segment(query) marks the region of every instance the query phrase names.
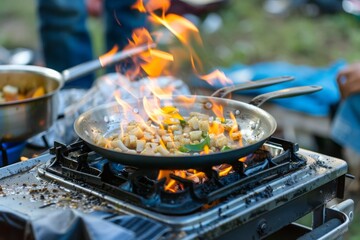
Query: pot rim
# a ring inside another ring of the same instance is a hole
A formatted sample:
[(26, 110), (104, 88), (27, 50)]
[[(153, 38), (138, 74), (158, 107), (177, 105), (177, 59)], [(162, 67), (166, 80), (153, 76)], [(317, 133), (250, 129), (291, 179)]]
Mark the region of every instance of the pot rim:
[(0, 107), (26, 103), (36, 101), (47, 98), (52, 96), (62, 88), (64, 84), (63, 78), (62, 74), (52, 69), (46, 67), (30, 65), (0, 65), (0, 74), (3, 73), (13, 73), (11, 72), (19, 73), (23, 72), (24, 73), (32, 73), (44, 76), (45, 77), (53, 79), (59, 83), (59, 84), (56, 89), (47, 93), (42, 96), (33, 98), (29, 98), (21, 100), (12, 101), (3, 103), (0, 103)]

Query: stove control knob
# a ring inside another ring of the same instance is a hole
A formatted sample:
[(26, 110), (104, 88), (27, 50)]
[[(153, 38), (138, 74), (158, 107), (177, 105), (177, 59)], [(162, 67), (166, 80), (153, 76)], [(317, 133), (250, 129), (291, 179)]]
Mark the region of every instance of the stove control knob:
[(267, 234), (268, 232), (268, 225), (266, 220), (265, 219), (261, 219), (258, 224), (258, 226), (257, 231), (260, 236), (263, 236)]

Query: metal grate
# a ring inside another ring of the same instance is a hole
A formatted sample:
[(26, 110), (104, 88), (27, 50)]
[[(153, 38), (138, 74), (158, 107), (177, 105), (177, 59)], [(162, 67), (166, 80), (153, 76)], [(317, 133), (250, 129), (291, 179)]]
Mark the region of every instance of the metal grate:
[[(186, 214), (200, 210), (205, 207), (211, 207), (214, 203), (224, 201), (238, 195), (244, 194), (255, 187), (265, 184), (300, 168), (306, 164), (306, 160), (296, 154), (299, 145), (277, 138), (271, 138), (266, 144), (276, 146), (279, 152), (274, 155), (265, 148), (247, 158), (253, 159), (263, 155), (263, 159), (247, 162), (242, 162), (232, 165), (233, 171), (226, 176), (220, 177), (216, 171), (211, 168), (196, 169), (206, 174), (207, 181), (199, 183), (171, 174), (170, 178), (183, 185), (183, 189), (175, 192), (165, 191), (165, 178), (157, 180), (158, 170), (137, 169), (110, 162), (88, 148), (85, 143), (81, 140), (67, 146), (56, 142), (50, 152), (54, 157), (46, 170), (52, 173), (74, 181), (79, 181), (89, 187), (127, 202), (161, 213), (176, 215)], [(271, 197), (272, 191), (270, 186), (260, 194), (264, 197)]]

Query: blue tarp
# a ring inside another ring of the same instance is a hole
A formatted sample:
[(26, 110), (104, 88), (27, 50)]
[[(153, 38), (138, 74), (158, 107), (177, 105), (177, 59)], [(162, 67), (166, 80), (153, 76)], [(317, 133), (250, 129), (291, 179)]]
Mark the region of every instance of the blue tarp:
[[(295, 80), (288, 82), (254, 90), (242, 91), (241, 94), (254, 96), (268, 92), (282, 89), (290, 87), (309, 85), (318, 85), (323, 87), (323, 90), (317, 93), (289, 98), (273, 100), (276, 103), (283, 107), (293, 110), (316, 116), (329, 116), (330, 106), (338, 102), (340, 98), (340, 95), (336, 81), (337, 72), (346, 65), (346, 61), (340, 60), (330, 65), (325, 67), (315, 67), (300, 65), (296, 65), (285, 62), (264, 62), (251, 65), (246, 65), (238, 64), (226, 69), (221, 69), (226, 75), (229, 78), (236, 84), (246, 81), (250, 78), (254, 81), (265, 78), (283, 76), (291, 76), (295, 77)], [(194, 82), (195, 87), (207, 87), (215, 90), (223, 86), (218, 82), (213, 86), (208, 85), (205, 81), (197, 81)]]

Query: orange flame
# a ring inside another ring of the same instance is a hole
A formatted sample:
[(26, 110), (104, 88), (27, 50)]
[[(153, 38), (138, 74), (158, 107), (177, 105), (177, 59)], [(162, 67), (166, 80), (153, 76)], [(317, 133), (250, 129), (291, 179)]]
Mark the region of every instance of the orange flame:
[(245, 163), (247, 159), (247, 157), (243, 157), (239, 159), (239, 161)]
[(228, 77), (226, 77), (225, 73), (217, 69), (210, 73), (206, 75), (202, 75), (198, 77), (200, 77), (200, 79), (204, 80), (210, 84), (211, 85), (213, 85), (217, 82), (215, 81), (219, 81), (221, 85), (226, 86), (224, 85), (229, 85), (233, 83)]
[(232, 166), (228, 165), (227, 166), (227, 167), (219, 172), (219, 176), (222, 177), (228, 175), (231, 170), (232, 170)]
[(153, 98), (151, 102), (146, 98), (148, 97), (144, 97), (143, 100), (143, 105), (147, 115), (149, 118), (160, 126), (162, 126), (161, 117), (159, 120), (159, 115), (161, 112), (161, 108), (160, 108), (158, 99), (155, 97)]
[(141, 68), (145, 71), (147, 75), (151, 77), (155, 77), (159, 76), (163, 74), (167, 74), (166, 70), (169, 63), (174, 60), (173, 55), (169, 53), (163, 51), (157, 50), (150, 50), (149, 52), (149, 56), (145, 58), (144, 59), (144, 55), (142, 59), (145, 63), (140, 64)]
[[(238, 143), (240, 147), (244, 146), (243, 142), (243, 138), (240, 130), (236, 119), (233, 113), (231, 111), (230, 114), (230, 118), (232, 119), (233, 123), (233, 124), (230, 131), (229, 132), (229, 136), (234, 140), (238, 139)], [(244, 162), (246, 162), (247, 157), (246, 156), (241, 158), (240, 157), (239, 161)]]
[(153, 12), (157, 10), (161, 9), (163, 15), (169, 9), (170, 5), (170, 0), (152, 1), (146, 1), (146, 2), (145, 6), (143, 0), (138, 0), (134, 3), (136, 4), (133, 4), (132, 9), (135, 9), (141, 12)]
[(221, 123), (219, 123), (215, 121), (211, 124), (210, 125), (209, 130), (209, 134), (215, 134), (217, 135), (223, 133), (225, 129), (224, 128)]
[(204, 172), (199, 172), (195, 170), (190, 170), (189, 173), (190, 173), (186, 178), (193, 181), (200, 183), (204, 180), (206, 180), (206, 176)]
[[(128, 115), (131, 111), (132, 110), (132, 106), (131, 106), (126, 102), (122, 100), (120, 95), (121, 95), (119, 91), (118, 91), (114, 93), (115, 100), (116, 100), (118, 104), (122, 107), (124, 115), (124, 120), (128, 120)], [(127, 121), (121, 121), (120, 126), (120, 136), (122, 139), (124, 132), (124, 128), (127, 123)]]
[(142, 13), (148, 12), (147, 11), (142, 0), (138, 0), (130, 7), (133, 9), (135, 9)]
[(194, 71), (198, 73), (198, 69), (202, 70), (202, 65), (199, 57), (194, 49), (190, 44), (193, 39), (196, 42), (200, 45), (202, 45), (202, 41), (198, 30), (196, 26), (192, 22), (181, 16), (174, 14), (170, 14), (159, 16), (151, 12), (149, 20), (155, 24), (159, 24), (163, 26), (169, 30), (187, 49), (192, 66)]
[(174, 187), (176, 186), (176, 181), (170, 178), (170, 174), (171, 174), (174, 172), (170, 170), (160, 170), (157, 179), (159, 180), (163, 178), (166, 178), (165, 186), (164, 190), (166, 191), (175, 192), (178, 190)]
[(158, 85), (156, 80), (153, 80), (152, 82), (151, 80), (147, 86), (147, 87), (150, 91), (153, 94), (158, 98), (160, 99), (164, 97), (171, 97), (173, 92), (175, 91), (175, 86), (171, 85), (165, 87), (161, 87)]
[[(231, 138), (235, 139), (232, 137), (233, 133), (237, 132), (239, 130), (238, 127), (237, 121), (234, 114), (232, 113), (234, 112), (230, 112), (230, 117), (233, 123), (229, 132), (230, 139)], [(239, 139), (239, 143), (241, 147), (242, 145), (242, 139), (241, 132), (239, 132), (240, 136)]]
[(199, 172), (193, 169), (190, 169), (186, 170), (160, 170), (157, 179), (159, 180), (163, 178), (167, 178), (166, 179), (164, 190), (167, 191), (172, 192), (176, 192), (185, 189), (183, 185), (177, 181), (173, 179), (171, 179), (170, 175), (172, 174), (180, 177), (186, 179), (193, 181), (195, 183), (202, 183), (207, 180), (207, 178), (204, 172)]
[(125, 101), (121, 99), (121, 95), (119, 91), (116, 91), (114, 94), (115, 99), (122, 108), (125, 114), (126, 113), (130, 113), (133, 108), (130, 104)]
[(193, 23), (185, 18), (175, 14), (168, 14), (165, 16), (160, 17), (152, 13), (150, 13), (150, 19), (153, 23), (162, 25), (165, 27), (178, 38), (181, 43), (185, 44), (189, 44), (191, 39), (194, 38), (201, 42), (198, 29), (196, 27)]
[(154, 49), (150, 49), (149, 52), (151, 56), (156, 57), (169, 61), (173, 61), (174, 59), (173, 55), (166, 52)]
[[(160, 1), (152, 0), (147, 1), (137, 0), (132, 7), (143, 13), (147, 13), (150, 21), (154, 24), (163, 26), (168, 31), (183, 45), (187, 48), (184, 52), (181, 48), (178, 52), (172, 51), (167, 52), (159, 49), (152, 49), (142, 53), (133, 58), (134, 65), (139, 67), (126, 73), (127, 76), (135, 76), (141, 72), (145, 72), (150, 77), (155, 77), (168, 73), (168, 67), (172, 64), (176, 64), (178, 54), (189, 56), (193, 69), (200, 78), (212, 85), (219, 83), (222, 85), (231, 85), (232, 81), (222, 72), (217, 70), (205, 75), (199, 74), (201, 65), (200, 59), (191, 45), (192, 41), (202, 44), (199, 32), (195, 25), (184, 17), (174, 14), (167, 14), (166, 12), (170, 6), (170, 0), (164, 0)], [(142, 100), (143, 108), (145, 110), (147, 117), (157, 124), (162, 131), (165, 129), (164, 125), (169, 125), (177, 121), (184, 119), (176, 108), (171, 104), (167, 105), (166, 99), (174, 90), (174, 86), (169, 86), (161, 89), (154, 80), (145, 87), (153, 93), (153, 97), (149, 98), (145, 96)], [(207, 175), (203, 172), (199, 172), (193, 169), (185, 170), (160, 170), (157, 179), (161, 179), (166, 178), (165, 182), (164, 191), (175, 192), (185, 189), (183, 185), (170, 176), (173, 175), (188, 179), (196, 183), (201, 183), (207, 180)], [(161, 32), (155, 32), (151, 33), (143, 27), (134, 31), (127, 47), (125, 48), (132, 48), (140, 45), (153, 43), (161, 38)], [(228, 126), (225, 126), (224, 110), (222, 105), (212, 101), (212, 110), (218, 119), (209, 123), (209, 134), (222, 134)], [(237, 134), (239, 144), (242, 145), (242, 137), (234, 114), (230, 113), (230, 117), (233, 121), (229, 135)], [(225, 176), (233, 171), (232, 167), (227, 164), (223, 164), (212, 168), (217, 171), (219, 177)], [(192, 108), (197, 97), (179, 96), (177, 98), (183, 105)], [(133, 107), (120, 99), (120, 94), (117, 94), (116, 99), (125, 112), (132, 112)], [(164, 148), (174, 143), (160, 138), (159, 143)], [(207, 144), (200, 154), (208, 154), (211, 150)], [(110, 51), (106, 56), (110, 56), (114, 53)], [(160, 99), (162, 106), (165, 102), (165, 107), (160, 107)]]
[(222, 105), (218, 103), (212, 99), (209, 99), (209, 100), (212, 104), (212, 110), (217, 117), (220, 118), (220, 121), (223, 122), (225, 121), (224, 114), (224, 112), (223, 105)]
[(99, 60), (102, 67), (106, 66), (110, 61), (112, 56), (118, 51), (118, 47), (116, 44), (110, 51), (106, 53), (99, 57)]
[(180, 120), (184, 120), (184, 118), (179, 113), (177, 108), (170, 106), (160, 107), (160, 103), (159, 99), (155, 96), (149, 101), (147, 97), (143, 97), (143, 103), (144, 109), (148, 117), (162, 128), (164, 129), (163, 123), (164, 124), (175, 124), (174, 120), (178, 121)]
[[(145, 51), (137, 56), (138, 57), (133, 57), (134, 66), (138, 66), (143, 69), (146, 74), (151, 77), (156, 77), (162, 74), (166, 74), (166, 70), (170, 62), (174, 61), (173, 55), (169, 53), (159, 50), (153, 49), (148, 50), (150, 51)], [(150, 44), (155, 43), (150, 33), (147, 29), (143, 28), (138, 28), (140, 29), (135, 29), (133, 33), (128, 45), (125, 49), (132, 48), (141, 45), (146, 44)], [(139, 74), (140, 70), (139, 68), (135, 68), (130, 70), (125, 74), (128, 76), (135, 76)]]
[[(200, 44), (202, 44), (201, 38), (198, 30), (192, 22), (181, 16), (171, 13), (167, 14), (166, 12), (170, 6), (170, 0), (164, 0), (160, 1), (154, 0), (150, 0), (145, 2), (142, 0), (138, 0), (133, 4), (132, 8), (137, 10), (143, 13), (147, 13), (149, 21), (156, 25), (160, 25), (164, 27), (176, 37), (180, 42), (186, 46), (190, 56), (190, 59), (195, 70), (195, 63), (201, 67), (200, 61), (195, 51), (190, 45), (191, 40), (194, 40)], [(141, 61), (136, 63), (151, 77), (169, 74), (165, 69), (169, 67), (169, 63), (174, 61), (173, 57), (168, 53), (159, 55), (157, 51), (151, 51), (141, 55), (140, 56)], [(132, 40), (129, 44), (129, 46), (153, 42), (153, 40), (149, 33), (147, 32), (144, 38), (137, 36), (138, 33), (133, 35)], [(129, 76), (139, 73), (138, 69), (126, 74)], [(148, 31), (143, 29), (141, 31)]]
[(189, 105), (191, 105), (195, 103), (196, 99), (196, 97), (189, 97), (182, 95), (180, 96), (178, 96), (178, 98), (181, 102), (186, 103)]

